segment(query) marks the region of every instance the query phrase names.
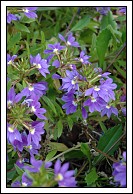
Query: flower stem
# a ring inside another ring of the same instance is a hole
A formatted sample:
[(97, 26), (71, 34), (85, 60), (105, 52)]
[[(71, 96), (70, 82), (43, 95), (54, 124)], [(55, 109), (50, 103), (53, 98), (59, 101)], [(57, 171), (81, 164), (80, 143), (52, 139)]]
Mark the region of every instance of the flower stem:
[[(63, 155), (76, 149), (81, 147), (81, 144), (79, 144), (74, 147), (70, 148), (63, 152), (54, 157), (50, 160), (48, 161), (53, 161), (59, 157)], [(91, 143), (89, 142), (85, 143), (87, 144)]]

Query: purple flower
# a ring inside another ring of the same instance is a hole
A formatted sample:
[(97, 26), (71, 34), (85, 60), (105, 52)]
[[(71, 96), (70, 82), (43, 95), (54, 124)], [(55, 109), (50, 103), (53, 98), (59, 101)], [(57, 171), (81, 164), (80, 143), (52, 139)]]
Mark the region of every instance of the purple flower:
[(106, 86), (109, 91), (109, 89), (113, 90), (117, 88), (117, 85), (115, 83), (111, 83), (113, 82), (113, 79), (109, 78), (105, 80), (102, 80), (101, 78), (100, 82), (102, 86)]
[(86, 120), (88, 115), (87, 116), (87, 112), (85, 108), (83, 106), (82, 109), (82, 116), (84, 120)]
[(26, 146), (27, 151), (29, 152), (31, 156), (35, 155), (33, 154), (38, 155), (38, 151), (41, 147), (41, 145), (40, 144), (36, 145), (32, 140), (30, 144), (31, 145)]
[(68, 36), (67, 42), (65, 39), (61, 34), (58, 35), (61, 40), (66, 43), (67, 46), (80, 47), (78, 42), (75, 42), (75, 38), (74, 38), (72, 33), (69, 33)]
[(15, 87), (11, 87), (9, 91), (8, 90), (7, 99), (7, 108), (10, 109), (16, 101), (15, 99), (16, 95), (14, 88)]
[(46, 54), (52, 53), (57, 54), (59, 54), (59, 51), (63, 50), (65, 47), (66, 46), (61, 46), (60, 43), (57, 43), (53, 44), (48, 44), (48, 47), (51, 49), (47, 49), (43, 52)]
[(52, 77), (54, 79), (60, 79), (61, 77), (61, 76), (57, 74), (53, 74)]
[(21, 136), (22, 141), (20, 141), (16, 139), (14, 140), (13, 145), (13, 146), (15, 150), (18, 149), (21, 153), (23, 151), (23, 147), (27, 145), (28, 141), (27, 143), (27, 137), (26, 133), (22, 133)]
[(16, 162), (16, 164), (19, 168), (23, 168), (24, 166), (24, 159), (19, 158)]
[(110, 10), (110, 7), (96, 7), (97, 12), (98, 12), (103, 15), (107, 15)]
[(47, 83), (43, 81), (41, 82), (40, 82), (33, 84), (29, 84), (29, 86), (23, 89), (20, 93), (16, 95), (16, 102), (20, 101), (21, 100), (23, 96), (30, 97), (31, 97), (31, 99), (35, 97), (36, 96), (40, 97), (39, 98), (43, 95), (44, 95), (46, 90), (47, 90)]
[(90, 96), (91, 95), (95, 98), (99, 97), (98, 96), (104, 99), (104, 97), (107, 92), (105, 90), (101, 90), (100, 87), (101, 86), (95, 86), (92, 88), (90, 88), (85, 91), (85, 96)]
[(72, 113), (76, 112), (77, 108), (77, 103), (75, 102), (73, 93), (68, 93), (68, 94), (63, 96), (61, 99), (66, 102), (62, 107), (64, 109), (66, 109), (66, 113), (67, 115)]
[(120, 183), (121, 187), (126, 187), (126, 152), (123, 152), (123, 159), (118, 162), (113, 164), (113, 166), (114, 170), (112, 174), (114, 177), (114, 179), (115, 181)]
[(92, 97), (90, 98), (89, 99), (85, 101), (83, 105), (86, 106), (90, 107), (89, 108), (89, 110), (91, 113), (95, 111), (101, 112), (101, 111), (104, 105), (105, 107), (106, 103), (105, 102), (102, 98), (98, 97), (96, 98)]
[(47, 76), (45, 75), (50, 73), (48, 69), (49, 65), (48, 66), (47, 60), (42, 59), (40, 55), (41, 54), (37, 54), (34, 58), (31, 54), (30, 57), (30, 63), (34, 66), (36, 66), (41, 74), (45, 77)]
[(52, 65), (53, 66), (57, 67), (56, 68), (60, 67), (60, 63), (59, 60), (55, 60)]
[[(100, 77), (110, 78), (107, 76), (110, 75), (111, 73), (108, 72), (102, 73), (102, 69), (98, 67), (98, 68), (94, 68), (94, 71), (100, 75), (98, 75)], [(100, 73), (100, 74), (99, 73)]]
[(119, 12), (122, 13), (126, 14), (126, 7), (120, 7)]
[(17, 57), (17, 55), (10, 56), (10, 54), (7, 54), (7, 66), (11, 64), (14, 64), (14, 61)]
[(21, 134), (19, 132), (14, 126), (7, 123), (7, 138), (9, 142), (9, 143), (13, 144), (14, 140), (18, 140), (18, 141), (22, 142)]
[(122, 102), (125, 102), (126, 100), (126, 95), (122, 95), (120, 98), (121, 103)]
[(74, 64), (70, 64), (69, 67), (71, 70), (76, 70), (76, 66)]
[(84, 51), (83, 51), (81, 51), (79, 60), (78, 58), (75, 59), (81, 62), (83, 64), (88, 64), (91, 63), (87, 60), (91, 57), (87, 55), (86, 56)]
[(23, 150), (23, 143), (15, 139), (13, 142), (13, 146), (16, 151), (16, 149), (19, 150), (21, 153)]
[[(102, 90), (102, 93), (99, 95), (102, 95), (99, 97), (101, 97), (107, 102), (111, 101), (109, 100), (111, 99), (115, 100), (115, 94), (113, 90), (117, 88), (117, 85), (113, 83), (112, 84), (113, 80), (110, 78), (109, 78), (106, 80), (101, 79), (100, 81), (101, 85), (100, 86), (100, 90)], [(100, 93), (100, 91), (98, 92)]]
[(45, 161), (44, 167), (47, 169), (52, 166), (52, 162), (48, 162), (50, 161), (46, 162)]
[(30, 164), (31, 162), (32, 166), (26, 165), (28, 166), (24, 166), (24, 169), (26, 169), (30, 171), (31, 172), (39, 172), (40, 169), (43, 163), (43, 161), (41, 160), (36, 160), (33, 155), (30, 159)]
[[(28, 98), (26, 99), (21, 103), (28, 106), (29, 108), (31, 101), (32, 103), (33, 99)], [(34, 97), (33, 96), (33, 98), (34, 98)]]
[(11, 184), (11, 187), (27, 187), (32, 185), (32, 181), (27, 175), (25, 171), (22, 176), (22, 183), (19, 182), (21, 181), (16, 181)]
[(27, 187), (27, 186), (31, 186), (32, 185), (32, 181), (27, 175), (25, 171), (22, 176), (22, 186)]
[(34, 11), (38, 10), (37, 9), (37, 7), (25, 7), (24, 9), (23, 7), (24, 14), (29, 18), (33, 18), (33, 19), (37, 18), (37, 15)]
[(74, 175), (75, 171), (73, 170), (68, 170), (69, 168), (69, 163), (66, 163), (61, 166), (61, 161), (59, 160), (57, 160), (54, 166), (54, 169), (55, 179), (58, 183), (59, 187), (76, 187), (76, 181)]
[(124, 116), (126, 116), (126, 108), (124, 107), (122, 108), (121, 109), (121, 110)]
[(80, 77), (79, 73), (75, 70), (72, 71), (66, 70), (66, 73), (67, 77), (63, 78), (62, 79), (63, 83), (61, 88), (68, 91), (69, 93), (72, 89), (77, 90), (79, 89), (79, 86), (77, 82), (79, 81), (77, 80), (81, 78)]
[(30, 159), (31, 166), (28, 165), (24, 166), (24, 170), (25, 169), (31, 172), (35, 173), (39, 172), (41, 167), (42, 167), (43, 164), (44, 166), (44, 168), (48, 169), (50, 166), (51, 168), (52, 162), (45, 162), (44, 164), (42, 160), (36, 160), (33, 155), (32, 155)]
[(38, 147), (39, 143), (40, 139), (41, 141), (41, 134), (44, 134), (45, 130), (44, 132), (44, 122), (35, 121), (31, 123), (29, 133), (27, 138), (28, 142), (28, 146), (29, 145), (31, 144), (31, 140), (33, 140), (33, 141)]
[(91, 95), (95, 98), (100, 97), (107, 102), (111, 99), (115, 100), (115, 96), (114, 92), (110, 89), (107, 89), (109, 88), (105, 85), (101, 85), (99, 86), (95, 86), (92, 88), (87, 89), (85, 92), (85, 96), (90, 96)]
[(46, 119), (46, 117), (42, 114), (46, 113), (46, 110), (44, 108), (40, 108), (41, 106), (40, 102), (38, 102), (38, 98), (39, 99), (36, 95), (33, 99), (34, 100), (29, 102), (29, 107), (30, 105), (31, 109), (30, 111), (34, 113), (38, 118), (42, 119)]
[(117, 108), (116, 108), (112, 106), (106, 105), (103, 109), (101, 113), (101, 116), (104, 116), (106, 113), (109, 119), (112, 113), (116, 115), (117, 116), (118, 116), (118, 112)]
[(16, 20), (18, 20), (18, 18), (14, 15), (8, 12), (7, 13), (7, 23), (11, 23), (11, 21)]
[(20, 181), (16, 181), (12, 183), (11, 186), (12, 187), (21, 187), (21, 185)]

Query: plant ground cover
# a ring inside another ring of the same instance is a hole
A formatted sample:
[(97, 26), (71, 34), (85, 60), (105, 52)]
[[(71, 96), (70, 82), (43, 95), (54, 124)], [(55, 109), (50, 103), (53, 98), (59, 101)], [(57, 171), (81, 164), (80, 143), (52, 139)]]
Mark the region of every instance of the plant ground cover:
[(104, 187), (109, 188), (126, 187), (126, 7), (8, 7), (7, 10), (7, 187)]

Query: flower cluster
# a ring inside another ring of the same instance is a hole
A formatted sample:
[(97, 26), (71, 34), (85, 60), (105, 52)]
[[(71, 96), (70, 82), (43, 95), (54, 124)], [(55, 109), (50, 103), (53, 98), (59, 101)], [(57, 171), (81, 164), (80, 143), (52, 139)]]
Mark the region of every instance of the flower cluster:
[[(69, 163), (64, 163), (61, 167), (61, 162), (62, 161), (58, 160), (55, 162), (54, 169), (54, 176), (51, 178), (55, 180), (55, 184), (57, 184), (58, 182), (59, 187), (76, 187), (77, 182), (76, 181), (74, 176), (75, 172), (74, 170), (68, 170), (69, 166)], [(30, 159), (30, 161), (31, 165), (27, 165), (27, 164), (21, 161), (17, 161), (16, 164), (17, 165), (22, 169), (24, 170), (28, 170), (31, 173), (39, 173), (41, 168), (44, 167), (46, 170), (52, 166), (52, 162), (44, 162), (41, 160), (36, 160), (33, 155)], [(25, 171), (22, 175), (22, 183), (19, 182), (21, 181), (17, 181), (13, 182), (11, 186), (14, 187), (27, 187), (32, 186), (33, 180), (30, 178), (29, 178), (27, 173)]]
[[(37, 7), (25, 7), (23, 8), (22, 8), (21, 12), (23, 12), (26, 17), (34, 19), (37, 18), (37, 14), (35, 12), (37, 9)], [(8, 11), (7, 14), (7, 23), (9, 24), (13, 21), (19, 20), (19, 16), (17, 16), (13, 14)]]
[[(48, 54), (52, 52), (55, 54), (51, 57), (57, 57), (57, 59), (51, 64), (56, 67), (59, 71), (60, 69), (61, 74), (53, 74), (52, 78), (55, 79), (61, 79), (62, 81), (62, 85), (59, 89), (64, 91), (65, 93), (62, 98), (62, 100), (66, 103), (61, 107), (66, 110), (66, 114), (70, 114), (76, 112), (76, 111), (78, 107), (79, 101), (82, 101), (83, 107), (88, 107), (90, 112), (93, 113), (91, 112), (97, 111), (101, 113), (101, 116), (107, 115), (108, 118), (110, 118), (111, 114), (116, 114), (114, 115), (118, 116), (118, 111), (116, 107), (114, 107), (112, 101), (115, 100), (115, 95), (114, 91), (117, 87), (117, 85), (113, 83), (113, 79), (109, 78), (110, 73), (106, 72), (102, 73), (102, 69), (100, 68), (95, 68), (93, 69), (95, 77), (93, 79), (89, 80), (87, 76), (84, 75), (84, 71), (83, 70), (79, 72), (77, 69), (76, 64), (78, 63), (89, 68), (91, 64), (89, 61), (90, 56), (85, 55), (85, 51), (81, 51), (79, 55), (79, 58), (74, 58), (73, 60), (73, 64), (69, 63), (69, 61), (67, 65), (63, 65), (66, 63), (60, 52), (60, 51), (64, 50), (66, 53), (69, 48), (67, 47), (79, 47), (79, 43), (75, 41), (75, 39), (72, 34), (73, 33), (70, 33), (66, 36), (68, 36), (67, 41), (60, 33), (59, 36), (60, 40), (64, 42), (66, 46), (61, 46), (59, 42), (53, 45), (48, 45), (49, 47), (53, 49), (54, 50), (50, 50), (46, 49), (44, 53)], [(85, 113), (85, 117), (83, 113), (82, 114), (83, 118), (87, 118), (87, 114), (86, 109), (81, 107), (82, 111), (83, 109)], [(86, 89), (89, 81), (90, 85), (89, 89)], [(87, 100), (83, 101), (84, 97), (87, 97), (85, 96), (89, 97)], [(71, 65), (72, 70), (67, 70), (69, 69)], [(64, 73), (62, 73), (63, 71), (64, 69)], [(96, 80), (93, 82), (91, 81)]]
[[(9, 71), (14, 69), (19, 73), (20, 79), (17, 75), (17, 80), (11, 78), (12, 74), (11, 73), (8, 79), (9, 89), (7, 95), (7, 141), (9, 146), (18, 157), (16, 160), (16, 164), (23, 172), (21, 179), (17, 179), (10, 185), (13, 187), (31, 187), (35, 182), (36, 175), (41, 177), (44, 171), (44, 176), (46, 175), (47, 184), (51, 186), (68, 187), (77, 187), (77, 182), (74, 177), (75, 173), (75, 170), (69, 170), (69, 162), (68, 162), (62, 164), (58, 158), (54, 165), (50, 161), (46, 162), (43, 161), (47, 152), (40, 158), (41, 149), (48, 142), (45, 142), (43, 146), (43, 138), (45, 135), (49, 137), (48, 141), (51, 141), (50, 133), (45, 126), (49, 125), (49, 113), (46, 107), (41, 105), (44, 103), (44, 95), (49, 95), (49, 91), (47, 91), (53, 83), (57, 86), (59, 91), (62, 107), (65, 111), (67, 115), (76, 113), (77, 109), (81, 113), (83, 120), (83, 124), (87, 124), (88, 114), (93, 116), (92, 113), (97, 112), (102, 117), (106, 115), (109, 119), (112, 115), (118, 116), (118, 110), (116, 107), (117, 103), (114, 101), (117, 99), (115, 90), (118, 86), (113, 81), (109, 72), (105, 72), (90, 62), (91, 56), (87, 55), (86, 50), (82, 48), (74, 36), (72, 32), (68, 32), (64, 37), (62, 34), (58, 34), (59, 41), (52, 44), (48, 44), (46, 49), (43, 52), (43, 58), (41, 53), (31, 54), (28, 59), (21, 60), (18, 55), (13, 55), (7, 54), (7, 67)], [(115, 182), (119, 182), (122, 187), (126, 187), (126, 152), (123, 152), (123, 160), (113, 164), (113, 174)], [(18, 11), (22, 12), (21, 16), (33, 19), (37, 19), (37, 7), (23, 7)], [(19, 20), (18, 13), (14, 11), (15, 15), (11, 14), (11, 9), (7, 14), (7, 23), (9, 24), (13, 21)], [(107, 15), (110, 10), (110, 7), (96, 7), (97, 12), (103, 15)], [(122, 114), (126, 117), (126, 108), (120, 106)], [(120, 102), (126, 102), (125, 96), (121, 96)], [(124, 6), (119, 12), (125, 13), (126, 11)], [(51, 80), (49, 87), (47, 82)], [(46, 104), (52, 104), (50, 100)], [(26, 158), (28, 153), (30, 160)], [(31, 79), (32, 76), (36, 78)], [(23, 69), (23, 64), (25, 65)]]
[[(44, 126), (45, 122), (43, 121), (47, 119), (44, 115), (47, 111), (43, 108), (41, 108), (41, 104), (39, 101), (42, 95), (45, 95), (48, 88), (47, 86), (47, 82), (43, 81), (41, 81), (37, 83), (31, 83), (27, 82), (27, 87), (23, 88), (21, 92), (16, 94), (14, 87), (11, 87), (8, 92), (7, 97), (7, 107), (9, 118), (9, 120), (7, 124), (7, 137), (8, 143), (12, 145), (14, 149), (15, 150), (21, 152), (26, 149), (30, 154), (31, 156), (36, 155), (38, 154), (38, 150), (42, 147), (39, 143), (41, 140), (41, 135), (45, 133)], [(38, 55), (34, 57), (30, 56), (31, 69), (33, 65), (38, 67), (35, 69), (39, 69), (38, 68), (39, 63), (42, 68), (43, 69), (39, 68), (40, 73), (42, 73), (45, 77), (47, 72), (48, 73), (49, 73), (48, 68), (49, 66), (44, 59), (41, 59), (41, 57), (38, 53)], [(7, 65), (15, 66), (15, 62), (14, 60), (16, 59), (17, 55), (9, 56), (11, 55), (7, 54)], [(33, 121), (30, 117), (30, 116), (35, 114), (38, 119)], [(26, 117), (28, 118), (28, 122), (27, 123)], [(23, 132), (21, 128), (22, 128), (23, 126)]]

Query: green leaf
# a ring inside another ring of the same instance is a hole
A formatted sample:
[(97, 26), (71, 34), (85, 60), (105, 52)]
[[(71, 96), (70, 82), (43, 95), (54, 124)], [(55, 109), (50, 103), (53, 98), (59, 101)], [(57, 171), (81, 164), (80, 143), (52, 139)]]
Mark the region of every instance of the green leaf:
[(67, 118), (68, 125), (70, 130), (72, 130), (73, 125), (73, 121), (69, 115)]
[(13, 180), (14, 177), (16, 173), (16, 170), (10, 170), (12, 171), (8, 171), (7, 174), (7, 181), (12, 180)]
[(22, 24), (23, 23), (31, 23), (35, 21), (35, 19), (29, 18), (25, 16), (21, 19)]
[(98, 176), (96, 172), (96, 168), (92, 168), (90, 172), (88, 172), (90, 173), (86, 175), (85, 180), (87, 184), (87, 186), (89, 186), (93, 184), (94, 182), (95, 184), (95, 182), (98, 178)]
[(13, 181), (13, 182), (17, 181), (21, 181), (22, 177), (23, 176), (20, 176), (16, 177)]
[(72, 31), (76, 31), (81, 30), (85, 27), (90, 23), (90, 19), (88, 15), (84, 17), (79, 21), (78, 22), (71, 30)]
[(16, 83), (16, 85), (20, 92), (23, 90), (23, 86), (19, 83)]
[(20, 78), (19, 76), (12, 74), (8, 74), (8, 77), (13, 80), (16, 80)]
[(79, 150), (74, 150), (68, 153), (64, 154), (65, 159), (70, 159), (75, 158), (76, 159), (81, 158), (79, 159), (84, 158), (84, 156), (83, 152), (82, 152)]
[(103, 68), (103, 65), (106, 52), (108, 47), (109, 41), (111, 38), (111, 32), (107, 29), (103, 29), (105, 30), (101, 30), (103, 31), (98, 35), (96, 45), (97, 52), (100, 64), (100, 67)]
[(48, 145), (54, 149), (58, 150), (56, 151), (61, 151), (62, 152), (67, 150), (69, 148), (67, 146), (62, 143), (52, 142), (51, 141)]
[(107, 132), (107, 128), (106, 127), (102, 121), (99, 121), (100, 126), (102, 130), (104, 133)]
[(14, 165), (16, 170), (18, 174), (22, 176), (22, 174), (25, 172), (15, 164)]
[(57, 149), (55, 149), (51, 151), (47, 154), (45, 161), (46, 162), (50, 160), (54, 157), (57, 152)]
[[(122, 34), (120, 31), (116, 30), (110, 25), (109, 26), (108, 24), (107, 29), (109, 29), (112, 35), (112, 37), (115, 42), (115, 44), (122, 42), (121, 40)], [(113, 44), (113, 46), (114, 46), (114, 45)]]
[(12, 81), (10, 79), (7, 83), (7, 91), (9, 91), (9, 89), (10, 89), (12, 85)]
[(16, 46), (17, 42), (18, 44), (21, 38), (21, 32), (20, 32), (16, 33), (16, 34), (11, 36), (9, 42), (7, 46), (8, 51), (9, 50), (14, 47), (15, 44)]
[(44, 44), (45, 47), (45, 36), (43, 31), (41, 31), (41, 44)]
[(126, 71), (125, 71), (118, 66), (119, 65), (114, 64), (114, 66), (121, 75), (126, 79)]
[(16, 151), (14, 149), (12, 152), (12, 157), (14, 157), (16, 153)]
[(114, 20), (121, 21), (126, 21), (126, 15), (121, 15), (123, 16), (119, 16)]
[(25, 40), (26, 45), (27, 53), (29, 59), (31, 52), (30, 54), (30, 50), (29, 43), (26, 41)]
[(56, 109), (58, 113), (59, 116), (59, 114), (64, 115), (63, 110), (62, 112), (62, 107), (56, 102), (54, 100), (54, 104)]
[(16, 29), (22, 31), (29, 33), (30, 33), (29, 29), (24, 25), (18, 22), (14, 22)]
[(61, 9), (63, 7), (38, 7), (37, 11), (41, 11), (54, 10)]
[(58, 133), (58, 137), (57, 135), (58, 139), (61, 135), (63, 131), (63, 125), (61, 120), (60, 119), (57, 123), (56, 128), (57, 126)]
[[(122, 125), (118, 125), (114, 127), (107, 130), (104, 134), (100, 139), (98, 143), (97, 148), (103, 152), (108, 154), (109, 155), (113, 154), (114, 152), (118, 147), (120, 142), (116, 143), (119, 138), (121, 137), (122, 133)], [(104, 156), (101, 154), (95, 158), (94, 161), (94, 165), (95, 165), (103, 159), (104, 159), (105, 156)], [(112, 149), (109, 148), (113, 147), (112, 148)]]
[(48, 97), (44, 96), (42, 97), (44, 101), (50, 108), (55, 114), (56, 116), (57, 114), (57, 113), (54, 105), (50, 99)]
[(55, 87), (57, 90), (58, 92), (58, 90), (61, 85), (60, 86), (60, 81), (55, 79), (54, 78), (53, 82), (55, 86)]
[(22, 82), (23, 88), (27, 87), (27, 83), (23, 80)]
[(88, 144), (84, 143), (81, 143), (81, 151), (86, 155), (90, 162), (90, 160), (91, 155), (90, 150)]
[(97, 37), (95, 33), (93, 33), (92, 37), (92, 41), (90, 51), (90, 57), (91, 55), (90, 61), (96, 60), (97, 58), (97, 54), (96, 45)]
[(102, 31), (104, 29), (109, 25), (111, 25), (114, 30), (118, 29), (117, 28), (117, 24), (114, 19), (113, 15), (111, 11), (109, 11), (107, 15), (102, 17), (101, 23), (100, 27)]

